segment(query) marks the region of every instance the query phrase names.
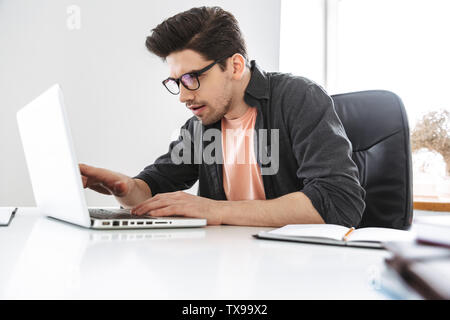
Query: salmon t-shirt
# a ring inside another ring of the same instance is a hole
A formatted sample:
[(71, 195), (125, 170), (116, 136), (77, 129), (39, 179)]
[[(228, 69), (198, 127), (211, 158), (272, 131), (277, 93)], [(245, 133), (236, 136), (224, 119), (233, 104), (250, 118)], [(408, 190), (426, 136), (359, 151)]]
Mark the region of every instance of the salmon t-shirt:
[(260, 168), (256, 160), (253, 141), (254, 137), (254, 130), (257, 113), (256, 107), (249, 107), (245, 114), (238, 119), (229, 120), (224, 117), (221, 121), (223, 157), (224, 162), (223, 167), (223, 187), (228, 200), (234, 201), (239, 200), (265, 200), (265, 193)]

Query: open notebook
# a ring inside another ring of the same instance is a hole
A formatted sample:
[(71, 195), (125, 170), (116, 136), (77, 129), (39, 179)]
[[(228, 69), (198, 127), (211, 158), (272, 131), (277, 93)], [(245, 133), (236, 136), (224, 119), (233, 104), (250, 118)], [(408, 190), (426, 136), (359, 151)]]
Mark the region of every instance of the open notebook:
[(331, 224), (291, 224), (274, 230), (260, 232), (254, 237), (262, 239), (267, 239), (293, 241), (311, 243), (326, 244), (346, 246), (364, 247), (373, 248), (383, 248), (383, 242), (398, 241), (414, 241), (414, 235), (412, 232), (387, 228), (370, 227), (357, 229)]

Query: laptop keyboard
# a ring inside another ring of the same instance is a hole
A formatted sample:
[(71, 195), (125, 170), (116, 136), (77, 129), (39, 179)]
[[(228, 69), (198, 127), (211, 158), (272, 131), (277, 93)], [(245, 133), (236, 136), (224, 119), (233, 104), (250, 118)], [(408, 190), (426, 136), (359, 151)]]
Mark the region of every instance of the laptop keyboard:
[(90, 208), (88, 210), (91, 217), (97, 219), (157, 219), (146, 215), (142, 216), (132, 215), (128, 209), (104, 209)]

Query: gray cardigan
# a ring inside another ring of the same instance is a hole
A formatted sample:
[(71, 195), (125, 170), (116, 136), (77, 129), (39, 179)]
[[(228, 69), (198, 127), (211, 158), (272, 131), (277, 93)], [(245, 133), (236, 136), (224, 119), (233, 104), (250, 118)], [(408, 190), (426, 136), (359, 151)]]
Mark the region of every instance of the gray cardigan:
[[(358, 170), (351, 157), (352, 147), (341, 122), (335, 111), (332, 99), (320, 86), (305, 78), (282, 73), (264, 72), (255, 62), (251, 60), (251, 78), (243, 98), (247, 104), (257, 108), (257, 116), (255, 126), (255, 154), (262, 173), (266, 199), (272, 199), (294, 192), (301, 191), (308, 197), (325, 222), (347, 226), (358, 226), (365, 207), (364, 199), (365, 191), (359, 183)], [(223, 188), (221, 138), (213, 133), (220, 133), (221, 121), (205, 127), (196, 117), (192, 117), (181, 128), (180, 137), (171, 143), (168, 152), (157, 159), (154, 164), (148, 166), (135, 177), (145, 181), (149, 186), (153, 195), (160, 193), (188, 189), (199, 179), (198, 196), (219, 200), (227, 200)], [(215, 161), (211, 162), (205, 154), (213, 156)], [(213, 134), (205, 135), (210, 128)]]

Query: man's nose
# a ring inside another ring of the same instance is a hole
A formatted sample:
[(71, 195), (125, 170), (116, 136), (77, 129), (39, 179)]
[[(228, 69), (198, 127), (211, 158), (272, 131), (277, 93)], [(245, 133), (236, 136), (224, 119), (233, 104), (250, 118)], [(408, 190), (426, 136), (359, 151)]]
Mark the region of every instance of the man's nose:
[(180, 84), (180, 88), (179, 99), (181, 103), (186, 103), (186, 101), (194, 100), (194, 92), (185, 88), (182, 84)]

